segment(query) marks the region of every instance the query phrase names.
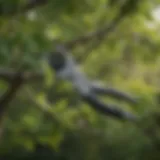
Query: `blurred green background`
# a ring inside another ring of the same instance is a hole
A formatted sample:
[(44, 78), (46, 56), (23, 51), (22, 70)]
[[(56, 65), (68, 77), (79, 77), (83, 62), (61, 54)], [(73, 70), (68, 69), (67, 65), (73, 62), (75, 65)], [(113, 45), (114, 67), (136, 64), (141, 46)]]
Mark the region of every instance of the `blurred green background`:
[[(13, 0), (0, 0), (0, 64), (3, 71), (7, 71), (12, 68), (15, 71), (19, 69), (35, 73), (41, 71), (45, 71), (45, 78), (28, 81), (23, 84), (9, 105), (8, 114), (5, 115), (4, 123), (1, 123), (0, 129), (3, 130), (3, 134), (0, 138), (0, 159), (7, 160), (17, 160), (19, 159), (26, 160), (34, 159), (61, 160), (159, 160), (160, 158), (160, 50), (160, 0), (88, 0)], [(133, 106), (108, 98), (104, 98), (104, 100), (120, 104), (123, 109), (140, 116), (141, 120), (137, 124), (117, 120), (113, 118), (103, 116), (79, 100), (69, 84), (55, 82), (54, 74), (43, 60), (47, 52), (53, 49), (58, 42), (56, 41), (68, 42), (72, 41), (78, 37), (100, 29), (107, 25), (111, 25), (112, 20), (118, 15), (124, 16), (119, 23), (111, 27), (115, 28), (106, 33), (106, 37), (97, 37), (91, 38), (85, 43), (74, 47), (72, 53), (82, 68), (91, 79), (100, 80), (107, 85), (131, 93), (139, 98), (139, 103)], [(4, 79), (1, 79), (1, 69), (0, 72), (0, 94), (3, 95), (9, 85)], [(124, 6), (123, 10), (120, 9), (123, 4)]]

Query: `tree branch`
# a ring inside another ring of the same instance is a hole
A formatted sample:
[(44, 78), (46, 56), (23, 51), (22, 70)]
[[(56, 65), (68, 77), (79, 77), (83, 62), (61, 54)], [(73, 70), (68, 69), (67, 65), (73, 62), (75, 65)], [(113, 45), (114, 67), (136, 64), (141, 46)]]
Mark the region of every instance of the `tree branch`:
[[(85, 35), (83, 35), (73, 40), (66, 42), (63, 44), (66, 48), (71, 49), (76, 46), (85, 44), (91, 40), (96, 38), (97, 42), (93, 47), (94, 48), (98, 46), (101, 42), (102, 40), (108, 36), (110, 32), (114, 31), (114, 30), (117, 26), (126, 16), (132, 14), (134, 9), (135, 11), (139, 3), (138, 1), (136, 2), (135, 2), (132, 0), (126, 0), (120, 7), (119, 11), (115, 17), (111, 22), (110, 24), (107, 24), (101, 28), (97, 29), (97, 30), (92, 32)], [(132, 9), (130, 7), (129, 9), (130, 5), (134, 2)]]
[(15, 9), (14, 7), (13, 10), (9, 11), (6, 11), (6, 8), (3, 8), (3, 6), (1, 3), (0, 10), (0, 16), (12, 16), (12, 17), (17, 15), (20, 14), (20, 15), (29, 11), (30, 10), (43, 5), (47, 4), (48, 0), (28, 0), (27, 4), (26, 4), (23, 6), (18, 7)]
[(68, 42), (64, 43), (64, 46), (68, 48), (69, 49), (71, 49), (77, 45), (81, 45), (86, 43), (91, 40), (97, 38), (99, 40), (100, 40), (109, 35), (109, 33), (113, 31), (117, 26), (124, 18), (127, 14), (123, 12), (123, 10), (126, 5), (126, 3), (125, 3), (120, 7), (120, 11), (119, 12), (109, 25), (107, 24), (101, 28), (100, 28), (93, 32), (89, 33), (85, 35), (83, 35), (75, 39)]
[[(19, 75), (22, 80), (26, 82), (27, 81), (34, 81), (38, 80), (43, 79), (44, 75), (42, 73), (38, 72), (32, 72), (24, 71), (23, 73), (22, 71), (20, 75)], [(8, 70), (1, 68), (0, 69), (0, 79), (1, 79), (10, 83), (11, 81), (11, 84), (13, 80), (17, 74), (17, 71), (16, 71), (9, 69), (11, 70), (6, 69)]]
[(1, 120), (7, 108), (8, 107), (6, 107), (13, 98), (16, 93), (21, 85), (23, 81), (23, 79), (21, 77), (21, 73), (16, 73), (14, 77), (14, 78), (10, 84), (10, 86), (6, 92), (6, 93), (3, 94), (0, 99), (0, 120)]
[(4, 118), (6, 114), (9, 107), (8, 104), (9, 106), (9, 104), (12, 100), (16, 94), (18, 90), (22, 84), (21, 73), (17, 73), (14, 78), (10, 84), (9, 88), (7, 90), (0, 98), (0, 138), (2, 138), (3, 134), (3, 128)]
[(22, 6), (21, 12), (26, 12), (37, 7), (47, 4), (48, 0), (28, 0), (28, 2), (23, 8)]

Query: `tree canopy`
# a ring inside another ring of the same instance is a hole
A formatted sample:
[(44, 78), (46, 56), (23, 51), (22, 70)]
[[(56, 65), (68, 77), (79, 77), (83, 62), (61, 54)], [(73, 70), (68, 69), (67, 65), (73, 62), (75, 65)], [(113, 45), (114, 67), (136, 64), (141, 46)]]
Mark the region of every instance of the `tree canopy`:
[[(160, 155), (159, 151), (160, 147), (160, 85), (160, 46), (159, 31), (160, 23), (158, 15), (159, 0), (146, 0), (142, 1), (134, 0), (41, 0), (17, 0), (11, 1), (7, 0), (0, 2), (0, 88), (0, 159), (12, 160), (10, 159), (24, 159), (28, 160), (37, 158), (41, 159), (70, 160), (101, 160), (105, 159), (114, 160), (160, 160)], [(140, 117), (140, 121), (136, 123), (127, 122), (104, 116), (96, 112), (86, 104), (80, 101), (77, 95), (69, 84), (56, 81), (54, 73), (44, 60), (48, 52), (53, 51), (57, 44), (62, 44), (66, 45), (81, 67), (90, 79), (100, 80), (105, 84), (130, 93), (138, 97), (138, 103), (135, 105), (129, 105), (123, 102), (104, 97), (104, 101), (112, 102), (124, 105), (124, 109)]]

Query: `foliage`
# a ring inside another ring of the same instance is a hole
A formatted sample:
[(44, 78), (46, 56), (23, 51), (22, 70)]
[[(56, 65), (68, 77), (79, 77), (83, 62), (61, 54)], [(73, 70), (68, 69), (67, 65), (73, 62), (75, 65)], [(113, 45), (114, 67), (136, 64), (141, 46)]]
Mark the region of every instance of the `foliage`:
[[(126, 5), (122, 12), (127, 16), (122, 19), (121, 23), (117, 24), (114, 30), (107, 33), (107, 37), (101, 40), (96, 38), (90, 39), (87, 43), (78, 46), (73, 49), (72, 53), (82, 68), (91, 79), (98, 79), (108, 85), (131, 93), (139, 98), (139, 103), (134, 106), (130, 106), (121, 102), (113, 102), (124, 105), (124, 109), (138, 115), (141, 119), (139, 123), (134, 124), (127, 122), (119, 121), (109, 117), (105, 117), (97, 113), (85, 104), (81, 102), (69, 84), (55, 81), (54, 74), (47, 65), (44, 60), (47, 52), (53, 49), (57, 43), (57, 39), (63, 42), (71, 41), (82, 35), (85, 35), (111, 23), (112, 19), (118, 14), (123, 1), (113, 0), (68, 0), (70, 1), (61, 0), (49, 1), (45, 4), (35, 8), (22, 12), (21, 8), (31, 1), (2, 1), (0, 4), (0, 60), (1, 68), (18, 70), (29, 71), (33, 72), (41, 70), (45, 72), (45, 79), (34, 82), (28, 82), (23, 85), (18, 92), (11, 103), (3, 125), (4, 133), (1, 139), (0, 153), (3, 160), (4, 156), (7, 160), (20, 158), (27, 159), (44, 159), (44, 155), (47, 159), (68, 160), (99, 160), (103, 159), (118, 160), (158, 160), (160, 157), (159, 151), (160, 145), (160, 137), (159, 82), (160, 67), (159, 24), (152, 16), (152, 11), (156, 8), (160, 1), (156, 0), (151, 1), (149, 0), (140, 1), (132, 0), (127, 0)], [(0, 85), (2, 95), (8, 86), (2, 79)], [(98, 40), (101, 42), (96, 46)], [(113, 99), (104, 99), (109, 101)]]

